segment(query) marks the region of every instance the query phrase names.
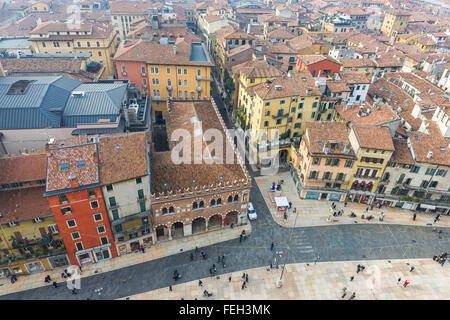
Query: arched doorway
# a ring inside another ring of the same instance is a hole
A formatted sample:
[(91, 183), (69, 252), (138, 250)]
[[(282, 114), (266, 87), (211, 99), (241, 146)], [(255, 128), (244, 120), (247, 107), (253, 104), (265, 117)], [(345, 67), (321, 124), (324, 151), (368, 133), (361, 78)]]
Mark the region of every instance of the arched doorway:
[(236, 226), (238, 221), (238, 213), (235, 211), (231, 211), (233, 212), (229, 212), (225, 217), (225, 226), (227, 226), (233, 224)]
[(206, 231), (206, 219), (202, 217), (198, 217), (200, 218), (197, 218), (192, 221), (192, 234), (194, 234), (201, 233)]
[(216, 214), (216, 215), (211, 216), (209, 219), (208, 226), (208, 230), (218, 229), (222, 227), (222, 219), (221, 215)]
[(176, 239), (181, 238), (184, 236), (183, 223), (179, 222), (177, 222), (173, 224), (171, 228), (172, 239)]
[(156, 233), (157, 241), (162, 241), (169, 240), (169, 230), (167, 226), (163, 225), (156, 227)]

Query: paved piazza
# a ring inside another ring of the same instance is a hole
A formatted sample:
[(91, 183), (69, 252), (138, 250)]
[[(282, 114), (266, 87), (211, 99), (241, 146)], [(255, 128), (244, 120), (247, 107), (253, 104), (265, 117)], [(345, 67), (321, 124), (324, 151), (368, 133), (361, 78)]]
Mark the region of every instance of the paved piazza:
[[(449, 299), (449, 293), (440, 287), (444, 283), (448, 283), (448, 263), (443, 268), (431, 260), (432, 256), (450, 249), (450, 229), (442, 226), (440, 235), (432, 231), (432, 227), (426, 226), (428, 217), (420, 215), (421, 225), (342, 223), (328, 223), (326, 219), (329, 203), (317, 201), (311, 206), (311, 212), (299, 210), (299, 216), (306, 221), (316, 214), (319, 225), (290, 227), (281, 225), (268, 208), (264, 196), (264, 186), (261, 192), (254, 180), (250, 198), (258, 214), (258, 219), (246, 226), (202, 234), (156, 245), (142, 253), (132, 254), (84, 267), (81, 283), (81, 289), (77, 295), (72, 295), (60, 278), (60, 269), (50, 273), (60, 284), (58, 289), (44, 284), (45, 273), (19, 278), (15, 284), (2, 280), (0, 288), (1, 299), (119, 299), (160, 289), (169, 299), (196, 297), (198, 279), (207, 279), (205, 283), (217, 282), (216, 298), (233, 297), (237, 299), (265, 299), (269, 297), (284, 299), (337, 299), (344, 286), (357, 292), (357, 298), (368, 299), (395, 297), (395, 299), (430, 298)], [(355, 272), (357, 263), (363, 263), (367, 267), (373, 263), (379, 266), (383, 288), (391, 288), (385, 293), (375, 293), (371, 296), (359, 283), (364, 283), (367, 272), (356, 277), (353, 283), (348, 283), (351, 274)], [(284, 276), (285, 283), (281, 289), (275, 288), (274, 279), (280, 271), (265, 271), (271, 262), (275, 266), (278, 261), (289, 265)], [(411, 287), (403, 291), (396, 287), (397, 277), (409, 272), (407, 263), (412, 263), (417, 269), (410, 275)], [(240, 293), (242, 270), (248, 270), (250, 283), (248, 288)], [(195, 261), (189, 263), (189, 256), (197, 246), (209, 256), (205, 261), (196, 253)], [(211, 264), (216, 264), (220, 279), (208, 280)], [(177, 296), (169, 296), (168, 285), (187, 293)], [(243, 227), (250, 234), (249, 238), (241, 243), (238, 238)], [(223, 253), (226, 257), (226, 268), (217, 263), (217, 257)], [(177, 283), (171, 278), (175, 269), (183, 276)], [(395, 212), (385, 210), (387, 220), (394, 219)], [(313, 264), (319, 256), (319, 261), (314, 268), (305, 267), (305, 263)], [(233, 274), (232, 289), (227, 281), (229, 273)], [(273, 241), (275, 246), (274, 252), (269, 249)], [(425, 259), (416, 262), (409, 259)], [(256, 178), (258, 185), (262, 179)], [(388, 264), (387, 260), (391, 260), (393, 264)], [(102, 287), (101, 294), (96, 293)]]
[[(198, 280), (172, 286), (172, 292), (168, 287), (144, 293), (122, 298), (130, 300), (207, 300), (211, 299), (260, 300), (348, 300), (354, 291), (356, 300), (406, 300), (417, 299), (422, 300), (435, 299), (446, 300), (450, 299), (450, 266), (447, 262), (443, 267), (430, 259), (417, 260), (382, 260), (350, 262), (335, 262), (287, 265), (283, 277), (283, 287), (277, 288), (275, 284), (281, 274), (281, 267), (277, 269), (258, 268), (221, 275), (220, 279), (212, 278), (204, 278), (202, 287), (198, 287)], [(249, 274), (249, 281), (246, 288), (242, 290), (242, 276), (244, 272)], [(362, 272), (356, 274), (356, 266), (360, 263), (367, 268)], [(206, 297), (202, 294), (205, 289), (213, 293), (212, 297)], [(406, 288), (402, 285), (406, 279), (410, 283)], [(414, 266), (414, 270), (410, 273), (410, 266)], [(347, 292), (343, 298), (344, 287)], [(398, 277), (403, 280), (398, 283)], [(232, 276), (231, 283), (228, 276)], [(355, 278), (350, 281), (351, 276)]]

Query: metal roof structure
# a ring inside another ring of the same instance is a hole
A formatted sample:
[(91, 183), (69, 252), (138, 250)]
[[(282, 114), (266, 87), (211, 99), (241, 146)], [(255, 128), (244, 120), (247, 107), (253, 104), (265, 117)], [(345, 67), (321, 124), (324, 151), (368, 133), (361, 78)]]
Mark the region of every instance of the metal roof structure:
[[(82, 82), (59, 76), (61, 77), (4, 77), (0, 78), (0, 129), (24, 129), (54, 127), (60, 127), (61, 121), (61, 115), (71, 91), (82, 83)], [(16, 89), (13, 87), (21, 87)]]
[(108, 119), (112, 122), (116, 122), (117, 118), (120, 114), (122, 104), (125, 98), (128, 84), (126, 83), (83, 83), (74, 89), (71, 95), (68, 99), (67, 104), (63, 113), (63, 127), (73, 127), (81, 123), (96, 123), (101, 119)]
[(0, 77), (0, 129), (23, 129), (44, 128), (75, 127), (79, 124), (88, 124), (97, 123), (101, 120), (107, 119), (111, 122), (118, 122), (123, 102), (126, 98), (128, 82), (120, 81), (103, 81), (95, 83), (85, 83), (62, 76), (54, 77), (34, 77)]

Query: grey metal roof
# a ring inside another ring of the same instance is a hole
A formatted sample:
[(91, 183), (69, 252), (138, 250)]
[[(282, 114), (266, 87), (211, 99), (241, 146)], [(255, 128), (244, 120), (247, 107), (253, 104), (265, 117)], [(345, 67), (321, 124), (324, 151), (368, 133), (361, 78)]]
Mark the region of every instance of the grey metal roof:
[(14, 38), (4, 39), (0, 39), (0, 49), (27, 49), (31, 47), (33, 43), (27, 39), (29, 38), (27, 37), (25, 38)]
[(203, 45), (203, 44), (192, 43), (191, 47), (190, 56), (190, 61), (193, 62), (210, 62), (210, 60), (207, 53), (205, 48)]
[(124, 132), (125, 130), (125, 119), (122, 118), (119, 123), (117, 127), (113, 128), (92, 128), (80, 129), (76, 129), (72, 131), (72, 135), (83, 135), (102, 134), (106, 134)]
[[(72, 90), (82, 83), (79, 81), (60, 76), (58, 77), (4, 77), (0, 78), (0, 129), (13, 129), (34, 128), (57, 127), (61, 126), (61, 113)], [(20, 80), (29, 80), (33, 81), (27, 87), (23, 94), (7, 94), (10, 86)]]
[(79, 123), (96, 123), (100, 119), (107, 118), (114, 122), (121, 112), (122, 103), (125, 98), (127, 87), (127, 83), (83, 83), (74, 89), (73, 92), (84, 92), (84, 96), (70, 95), (63, 113), (63, 126), (75, 126)]

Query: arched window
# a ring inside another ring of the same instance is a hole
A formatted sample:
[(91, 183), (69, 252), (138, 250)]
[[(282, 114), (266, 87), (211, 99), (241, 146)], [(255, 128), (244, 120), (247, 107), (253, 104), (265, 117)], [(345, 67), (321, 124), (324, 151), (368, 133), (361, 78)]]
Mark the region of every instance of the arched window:
[(203, 208), (204, 206), (204, 201), (200, 201), (199, 206), (199, 208)]
[(229, 196), (228, 199), (228, 203), (232, 203), (232, 196)]
[(193, 209), (197, 209), (198, 207), (198, 206), (197, 202), (194, 202), (193, 205)]
[(217, 205), (221, 205), (221, 198), (220, 198), (218, 199), (217, 200)]
[(170, 207), (169, 208), (169, 213), (173, 213), (174, 211), (174, 207), (172, 206)]
[(238, 195), (235, 195), (234, 198), (234, 202), (237, 203), (239, 199)]
[(165, 208), (162, 208), (162, 213), (163, 215), (167, 214), (167, 208), (163, 207)]
[(211, 204), (211, 207), (215, 206), (216, 202), (215, 199), (212, 199), (211, 202), (210, 206)]

